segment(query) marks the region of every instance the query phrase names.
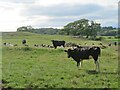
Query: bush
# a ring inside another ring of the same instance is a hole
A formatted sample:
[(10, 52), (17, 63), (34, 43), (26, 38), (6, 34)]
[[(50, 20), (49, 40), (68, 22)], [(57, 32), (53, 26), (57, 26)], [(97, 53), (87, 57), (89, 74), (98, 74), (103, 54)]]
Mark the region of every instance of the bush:
[(108, 37), (108, 39), (112, 39), (112, 37)]
[(120, 36), (114, 36), (115, 40), (116, 39), (120, 38)]

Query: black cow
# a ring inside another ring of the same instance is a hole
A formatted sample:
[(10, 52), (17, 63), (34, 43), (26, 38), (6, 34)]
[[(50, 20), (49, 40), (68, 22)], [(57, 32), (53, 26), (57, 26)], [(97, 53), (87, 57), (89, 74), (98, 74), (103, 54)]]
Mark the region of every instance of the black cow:
[(96, 70), (98, 68), (99, 71), (99, 62), (96, 60), (98, 60), (98, 56), (99, 56), (101, 52), (100, 48), (95, 46), (91, 47), (87, 46), (82, 46), (84, 47), (80, 46), (82, 47), (76, 48), (72, 50), (70, 49), (64, 51), (67, 52), (68, 56), (68, 58), (72, 57), (77, 63), (78, 70), (79, 68), (79, 64), (81, 66), (82, 63), (81, 63), (83, 59), (89, 59), (89, 56), (92, 56), (96, 65)]
[(114, 42), (115, 47), (117, 44), (117, 42)]
[(24, 40), (26, 39), (22, 40), (22, 44), (25, 45), (26, 44), (26, 40)]
[(53, 45), (56, 50), (57, 46), (61, 46), (65, 47), (65, 41), (63, 41), (51, 40)]

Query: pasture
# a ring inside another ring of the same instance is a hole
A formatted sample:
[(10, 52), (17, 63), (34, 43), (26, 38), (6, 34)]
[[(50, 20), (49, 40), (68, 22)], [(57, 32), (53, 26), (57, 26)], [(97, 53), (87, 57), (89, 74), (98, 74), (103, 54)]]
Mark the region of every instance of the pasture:
[[(2, 86), (5, 88), (118, 88), (118, 50), (117, 46), (113, 46), (105, 48), (106, 49), (101, 49), (100, 64), (100, 72), (96, 72), (94, 71), (95, 67), (94, 61), (92, 58), (89, 60), (84, 60), (83, 63), (83, 68), (82, 66), (80, 70), (77, 69), (76, 62), (71, 58), (67, 58), (67, 53), (64, 52), (64, 48), (58, 48), (56, 49), (52, 48), (48, 48), (34, 47), (34, 44), (43, 44), (52, 45), (51, 40), (64, 40), (67, 42), (73, 42), (79, 44), (84, 45), (84, 43), (87, 43), (87, 45), (92, 45), (93, 42), (97, 47), (99, 43), (103, 43), (100, 41), (92, 41), (84, 39), (76, 38), (72, 38), (71, 36), (51, 35), (44, 35), (28, 33), (18, 32), (20, 33), (4, 33), (2, 39), (2, 43), (6, 42), (9, 43), (15, 44), (19, 45), (14, 47), (6, 46), (2, 46), (2, 82), (3, 82)], [(26, 39), (29, 46), (30, 47), (27, 47), (23, 46), (21, 42), (24, 39)], [(107, 46), (107, 45), (108, 44), (104, 43), (103, 44)]]

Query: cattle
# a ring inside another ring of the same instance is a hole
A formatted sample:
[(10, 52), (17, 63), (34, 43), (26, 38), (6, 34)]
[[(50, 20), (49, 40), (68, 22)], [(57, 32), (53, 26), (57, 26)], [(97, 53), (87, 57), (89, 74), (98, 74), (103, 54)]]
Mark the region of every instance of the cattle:
[(6, 44), (8, 43), (5, 42), (5, 43), (2, 44), (6, 46)]
[(5, 46), (19, 46), (16, 44), (6, 43), (6, 42), (2, 44)]
[(51, 40), (53, 45), (56, 50), (57, 46), (61, 46), (65, 47), (65, 41), (63, 41)]
[(93, 42), (92, 45), (95, 45)]
[(35, 48), (36, 47), (40, 46), (38, 44), (34, 44)]
[(96, 65), (96, 70), (98, 68), (99, 71), (99, 67), (98, 56), (100, 56), (101, 51), (99, 47), (95, 46), (91, 47), (87, 46), (81, 46), (77, 48), (72, 50), (72, 49), (65, 50), (66, 53), (67, 51), (68, 57), (68, 58), (72, 57), (77, 63), (78, 70), (80, 65), (81, 66), (83, 59), (89, 59), (90, 56), (92, 56), (94, 60), (94, 62)]
[(14, 46), (19, 46), (16, 44), (14, 44)]
[(114, 45), (117, 46), (117, 42), (114, 42)]
[(113, 44), (109, 43), (108, 46), (111, 46)]
[(67, 47), (76, 47), (77, 45), (78, 44), (71, 42), (69, 42), (64, 45)]
[(22, 40), (22, 44), (25, 45), (26, 44), (26, 40), (24, 40), (26, 39)]
[(100, 45), (104, 45), (101, 43), (97, 44)]
[(54, 46), (49, 45), (46, 47), (50, 48), (54, 48)]

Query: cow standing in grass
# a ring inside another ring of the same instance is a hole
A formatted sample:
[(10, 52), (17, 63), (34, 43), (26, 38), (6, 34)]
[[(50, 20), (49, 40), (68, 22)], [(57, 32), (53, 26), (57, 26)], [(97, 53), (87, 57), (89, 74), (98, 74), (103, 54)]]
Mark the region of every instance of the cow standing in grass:
[(57, 46), (61, 46), (65, 47), (65, 41), (63, 41), (51, 40), (53, 45), (56, 50)]
[(96, 69), (97, 71), (97, 67), (99, 71), (99, 67), (98, 56), (99, 56), (101, 51), (99, 47), (94, 47), (96, 46), (92, 47), (86, 46), (81, 47), (83, 46), (80, 47), (72, 50), (70, 49), (64, 51), (67, 52), (68, 56), (68, 58), (72, 57), (77, 63), (78, 70), (80, 65), (81, 66), (82, 63), (81, 63), (83, 59), (89, 59), (89, 56), (92, 56), (96, 65)]
[(25, 45), (26, 45), (26, 40), (24, 40), (26, 39), (22, 40), (22, 44)]
[(117, 42), (114, 42), (114, 45), (117, 46)]

